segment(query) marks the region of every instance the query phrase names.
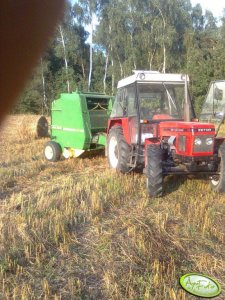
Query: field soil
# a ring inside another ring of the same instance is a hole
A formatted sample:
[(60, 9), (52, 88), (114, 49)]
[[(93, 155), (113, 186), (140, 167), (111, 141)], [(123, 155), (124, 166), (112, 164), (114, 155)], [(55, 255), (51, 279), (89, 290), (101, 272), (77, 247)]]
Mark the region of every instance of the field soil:
[[(106, 158), (102, 154), (81, 158), (62, 160), (56, 163), (47, 162), (43, 156), (43, 147), (49, 138), (37, 139), (29, 128), (36, 116), (9, 116), (2, 126), (0, 134), (0, 256), (0, 299), (126, 299), (175, 300), (198, 299), (184, 291), (179, 284), (179, 277), (185, 273), (199, 272), (210, 276), (218, 280), (224, 291), (225, 287), (225, 195), (220, 195), (213, 192), (206, 178), (169, 177), (165, 179), (164, 197), (149, 199), (146, 190), (146, 182), (145, 175), (139, 174), (121, 175), (109, 169)], [(225, 299), (225, 293), (223, 293), (215, 299)]]

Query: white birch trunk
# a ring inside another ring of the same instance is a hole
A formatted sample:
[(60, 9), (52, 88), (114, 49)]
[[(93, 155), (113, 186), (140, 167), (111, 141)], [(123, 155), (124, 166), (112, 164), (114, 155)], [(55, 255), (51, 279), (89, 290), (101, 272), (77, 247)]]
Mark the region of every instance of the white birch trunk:
[(156, 48), (155, 48), (151, 55), (150, 62), (149, 67), (150, 65), (150, 70), (152, 70), (152, 66), (153, 60), (155, 56), (156, 50)]
[(152, 64), (153, 56), (149, 50), (149, 54), (148, 52), (149, 56), (148, 54), (149, 69), (151, 72), (152, 68)]
[(166, 71), (166, 51), (165, 42), (163, 42), (163, 56), (164, 54), (163, 67), (162, 72), (165, 73)]
[(137, 69), (136, 64), (135, 56), (134, 51), (133, 39), (133, 35), (131, 33), (130, 35), (131, 42), (132, 54), (134, 67), (135, 71)]
[(44, 107), (46, 110), (47, 115), (48, 113), (47, 98), (46, 94), (46, 90), (45, 79), (44, 74), (43, 61), (41, 57), (41, 73), (42, 81), (43, 97), (42, 110), (42, 114), (44, 114)]
[[(114, 66), (113, 53), (113, 49), (112, 45), (113, 44), (109, 45), (109, 48), (111, 52), (111, 59), (112, 75), (111, 89), (112, 95), (114, 91), (114, 83), (115, 79), (114, 72)], [(109, 25), (109, 34), (111, 37), (111, 25)]]
[(88, 91), (90, 91), (91, 83), (92, 73), (93, 57), (93, 23), (94, 15), (92, 12), (91, 17), (91, 25), (90, 40), (90, 65), (89, 72), (88, 87)]
[(162, 71), (164, 74), (166, 71), (166, 54), (165, 39), (165, 34), (166, 24), (164, 16), (160, 7), (157, 7), (159, 6), (155, 4), (155, 5), (159, 11), (160, 14), (163, 22), (163, 56)]
[(103, 82), (104, 94), (106, 91), (106, 81), (107, 73), (108, 65), (109, 53), (107, 53), (105, 65), (104, 75)]
[(84, 64), (82, 59), (82, 65), (81, 63), (82, 68), (83, 78), (84, 80), (86, 78), (85, 73)]
[(120, 68), (120, 75), (122, 79), (123, 77), (123, 69), (119, 56), (117, 51), (117, 57), (119, 62)]
[(59, 29), (61, 37), (62, 47), (63, 45), (64, 60), (66, 72), (67, 88), (68, 93), (70, 93), (70, 85), (68, 73), (68, 62), (66, 53), (66, 49), (64, 37), (62, 27), (63, 26), (59, 25)]
[(111, 61), (112, 71), (112, 95), (114, 91), (114, 83), (115, 79), (114, 72), (114, 62), (112, 57)]
[[(137, 69), (136, 64), (136, 59), (134, 51), (133, 35), (131, 31), (130, 33), (131, 47), (133, 62), (134, 67), (135, 71)], [(131, 1), (129, 1), (129, 10), (133, 25), (134, 23), (135, 25), (134, 17), (133, 19), (132, 6)]]

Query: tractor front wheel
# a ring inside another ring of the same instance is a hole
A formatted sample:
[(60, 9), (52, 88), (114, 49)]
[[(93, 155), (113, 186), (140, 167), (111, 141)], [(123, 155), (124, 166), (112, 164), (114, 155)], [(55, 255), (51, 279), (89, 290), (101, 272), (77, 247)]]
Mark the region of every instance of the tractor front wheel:
[(54, 141), (50, 141), (45, 144), (44, 153), (45, 158), (49, 161), (54, 162), (58, 161), (60, 158), (62, 151), (60, 145)]
[(225, 193), (225, 144), (221, 144), (218, 151), (218, 155), (220, 158), (220, 162), (218, 166), (219, 175), (216, 175), (212, 176), (211, 181), (211, 186), (213, 190), (219, 193)]
[(146, 166), (147, 184), (148, 193), (150, 197), (161, 197), (163, 193), (163, 182), (162, 161), (162, 150), (159, 144), (152, 144), (152, 145), (148, 145), (146, 151), (146, 158), (147, 162)]
[(129, 166), (131, 149), (130, 145), (127, 143), (124, 137), (122, 127), (120, 126), (115, 126), (110, 129), (109, 134), (107, 138), (107, 152), (108, 162), (111, 168), (116, 169), (116, 170), (121, 172), (122, 173), (127, 173), (131, 171), (131, 167)]

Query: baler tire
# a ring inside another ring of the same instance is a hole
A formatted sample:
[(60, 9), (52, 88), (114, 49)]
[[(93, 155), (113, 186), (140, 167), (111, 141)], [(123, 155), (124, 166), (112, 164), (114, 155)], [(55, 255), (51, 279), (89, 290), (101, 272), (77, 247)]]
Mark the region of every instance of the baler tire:
[(55, 162), (59, 160), (62, 153), (62, 150), (60, 145), (54, 141), (50, 141), (46, 143), (44, 149), (44, 153), (45, 159), (51, 162)]
[(220, 172), (218, 180), (215, 179), (216, 177), (217, 176), (213, 176), (214, 179), (211, 179), (210, 184), (213, 190), (218, 193), (225, 193), (225, 143), (224, 143), (220, 145), (218, 151), (218, 156), (220, 157), (220, 161), (219, 166)]
[(147, 145), (146, 153), (147, 157), (146, 156), (147, 162), (146, 169), (147, 181), (146, 179), (149, 197), (161, 197), (163, 194), (163, 180), (162, 159), (162, 150), (158, 144)]
[[(124, 137), (122, 127), (120, 126), (115, 126), (110, 129), (107, 139), (107, 155), (108, 161), (110, 168), (116, 169), (118, 171), (122, 173), (129, 173), (132, 169), (129, 165), (130, 159), (131, 147), (126, 141)], [(113, 139), (115, 144), (114, 146), (118, 148), (113, 151), (111, 150), (113, 150), (113, 146), (111, 145), (112, 141)], [(117, 151), (117, 156), (119, 157), (116, 157), (115, 151)], [(114, 162), (111, 160), (114, 159)]]

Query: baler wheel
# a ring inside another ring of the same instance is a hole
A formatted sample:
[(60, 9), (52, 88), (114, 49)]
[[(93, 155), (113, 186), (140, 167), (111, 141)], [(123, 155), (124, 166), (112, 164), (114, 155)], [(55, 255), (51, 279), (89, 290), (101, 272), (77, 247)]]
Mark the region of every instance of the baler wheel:
[(224, 143), (222, 144), (221, 144), (218, 151), (218, 155), (220, 158), (220, 162), (218, 167), (219, 169), (220, 174), (218, 175), (213, 176), (210, 183), (212, 188), (215, 192), (221, 193), (225, 193), (225, 143)]
[(62, 151), (60, 145), (54, 141), (50, 141), (46, 143), (44, 149), (44, 155), (47, 160), (53, 162), (55, 162), (59, 160), (62, 153)]
[(111, 168), (116, 169), (116, 170), (121, 172), (122, 173), (128, 173), (133, 169), (129, 166), (131, 149), (130, 145), (127, 143), (124, 137), (122, 127), (120, 126), (115, 126), (110, 129), (109, 134), (107, 138), (107, 152), (108, 162)]
[(150, 197), (161, 197), (163, 193), (163, 182), (162, 161), (162, 150), (158, 144), (151, 144), (153, 145), (148, 145), (146, 150), (147, 160), (146, 170), (147, 180), (147, 185), (148, 193)]

